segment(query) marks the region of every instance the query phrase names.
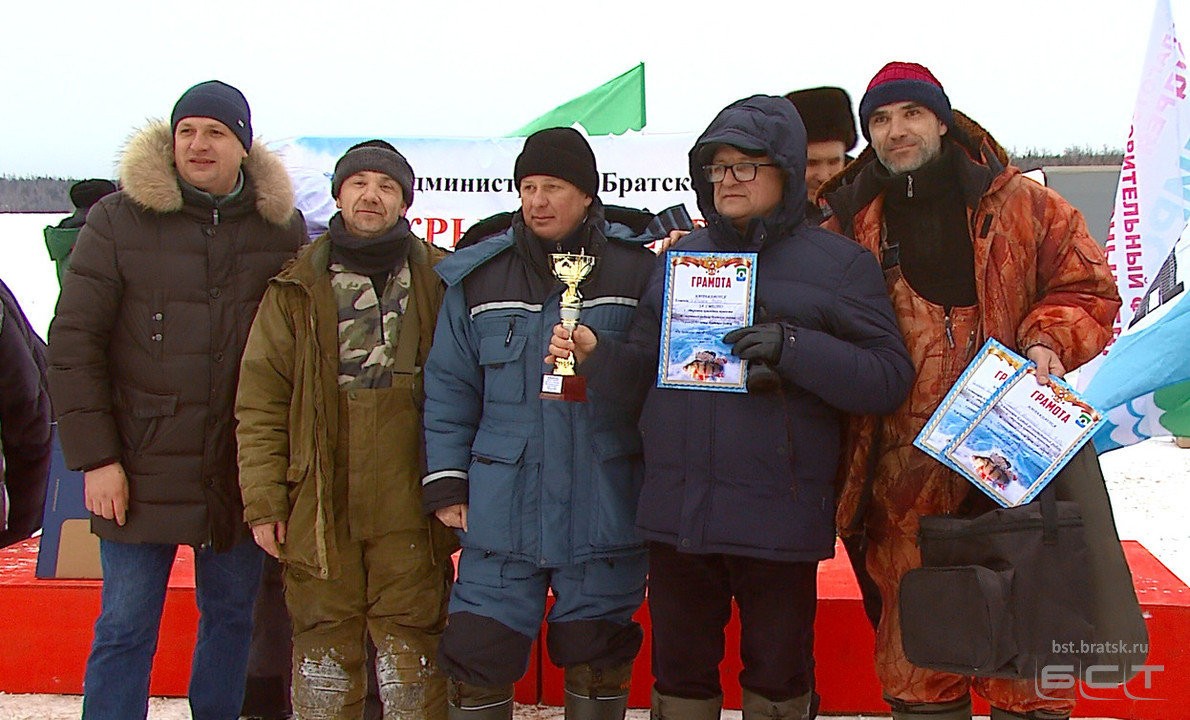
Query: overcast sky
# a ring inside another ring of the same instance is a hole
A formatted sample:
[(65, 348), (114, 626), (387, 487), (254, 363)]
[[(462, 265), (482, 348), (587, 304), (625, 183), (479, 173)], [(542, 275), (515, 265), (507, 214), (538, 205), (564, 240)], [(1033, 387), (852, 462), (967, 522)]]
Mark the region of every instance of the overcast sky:
[[(0, 51), (0, 175), (112, 176), (120, 147), (132, 129), (150, 118), (167, 117), (180, 92), (197, 82), (217, 77), (240, 88), (250, 101), (255, 132), (267, 140), (307, 135), (426, 137), (499, 135), (645, 61), (648, 132), (697, 132), (728, 102), (757, 92), (776, 93), (829, 83), (847, 88), (856, 107), (869, 79), (886, 60), (914, 60), (930, 66), (956, 106), (978, 121), (1009, 149), (1122, 146), (1128, 129), (1154, 6), (1152, 0), (1001, 0), (997, 3), (923, 0), (895, 3), (870, 0), (699, 2), (524, 0), (517, 2), (445, 0), (369, 2), (119, 0), (24, 0), (4, 4)], [(1190, 23), (1190, 0), (1172, 0), (1174, 19)], [(1184, 44), (1190, 34), (1189, 24), (1180, 27)]]

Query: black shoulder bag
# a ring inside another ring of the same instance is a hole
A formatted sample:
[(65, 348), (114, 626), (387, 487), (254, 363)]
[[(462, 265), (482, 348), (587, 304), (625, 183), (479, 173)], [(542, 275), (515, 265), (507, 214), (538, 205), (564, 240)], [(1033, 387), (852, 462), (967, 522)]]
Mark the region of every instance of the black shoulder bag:
[(942, 515), (921, 517), (918, 537), (923, 567), (909, 570), (899, 587), (903, 647), (910, 662), (921, 667), (966, 675), (1018, 678), (1037, 677), (1045, 666), (1072, 666), (1078, 669), (1095, 662), (1097, 656), (1089, 651), (1095, 632), (1095, 599), (1092, 590), (1093, 577), (1079, 504), (1058, 500), (1052, 483), (1033, 502), (1013, 508), (1000, 508), (969, 518)]

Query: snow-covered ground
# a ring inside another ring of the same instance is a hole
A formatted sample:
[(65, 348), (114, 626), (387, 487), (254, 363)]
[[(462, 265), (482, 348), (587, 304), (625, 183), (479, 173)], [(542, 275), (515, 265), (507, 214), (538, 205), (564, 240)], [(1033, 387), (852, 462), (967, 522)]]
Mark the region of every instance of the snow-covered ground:
[[(1152, 440), (1108, 453), (1101, 458), (1121, 539), (1139, 541), (1180, 578), (1190, 582), (1190, 523), (1185, 520), (1185, 509), (1190, 506), (1190, 450), (1179, 449), (1170, 438)], [(55, 223), (66, 215), (22, 215), (0, 214), (0, 278), (13, 290), (35, 328), (44, 335), (52, 315), (57, 293), (57, 285), (53, 265), (46, 252), (41, 231), (45, 225)], [(17, 695), (0, 694), (0, 720), (78, 718), (81, 699), (71, 696)], [(190, 716), (185, 701), (174, 699), (155, 699), (150, 707), (150, 719), (155, 720), (181, 720)], [(561, 710), (520, 707), (516, 717), (534, 720), (554, 720), (561, 717)], [(629, 716), (634, 720), (644, 720), (647, 711), (632, 711)]]

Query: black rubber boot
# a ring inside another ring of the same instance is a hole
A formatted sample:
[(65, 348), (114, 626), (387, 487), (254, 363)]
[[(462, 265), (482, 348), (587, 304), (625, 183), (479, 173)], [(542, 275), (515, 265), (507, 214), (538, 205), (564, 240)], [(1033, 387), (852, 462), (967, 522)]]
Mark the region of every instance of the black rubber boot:
[(448, 678), (448, 694), (447, 716), (448, 720), (513, 720), (513, 688), (512, 684), (497, 686), (477, 686)]
[(892, 716), (894, 720), (972, 720), (972, 710), (970, 696), (965, 696), (954, 701), (939, 703), (908, 703), (885, 697), (892, 709)]
[(707, 699), (692, 699), (663, 695), (654, 688), (652, 692), (650, 720), (719, 720), (722, 704), (722, 695)]
[(742, 691), (742, 710), (743, 720), (809, 720), (811, 703), (813, 696), (813, 692), (808, 692), (803, 695), (783, 701), (773, 701), (745, 688)]

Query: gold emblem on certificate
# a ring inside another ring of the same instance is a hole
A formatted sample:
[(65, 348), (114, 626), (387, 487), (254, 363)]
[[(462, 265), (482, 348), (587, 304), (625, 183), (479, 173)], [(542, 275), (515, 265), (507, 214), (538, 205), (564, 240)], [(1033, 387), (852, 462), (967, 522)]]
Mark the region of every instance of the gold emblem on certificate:
[[(596, 257), (584, 254), (580, 249), (580, 253), (557, 253), (549, 255), (551, 269), (555, 277), (566, 286), (560, 298), (560, 319), (562, 326), (571, 331), (578, 325), (583, 297), (578, 290), (579, 285), (595, 267)], [(556, 359), (553, 372), (543, 376), (540, 396), (544, 398), (580, 402), (586, 402), (585, 378), (575, 375), (573, 354), (566, 358)]]

